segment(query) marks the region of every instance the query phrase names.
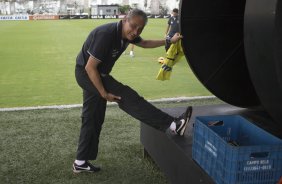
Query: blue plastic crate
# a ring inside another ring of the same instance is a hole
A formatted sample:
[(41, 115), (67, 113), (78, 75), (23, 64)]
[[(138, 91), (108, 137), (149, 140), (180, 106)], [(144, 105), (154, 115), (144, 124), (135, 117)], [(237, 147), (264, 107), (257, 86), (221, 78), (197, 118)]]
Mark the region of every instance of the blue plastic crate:
[(282, 174), (282, 140), (272, 135), (240, 116), (234, 115), (230, 116), (208, 116), (196, 117), (196, 121), (194, 127), (192, 153), (192, 157), (213, 179), (218, 184), (277, 184)]

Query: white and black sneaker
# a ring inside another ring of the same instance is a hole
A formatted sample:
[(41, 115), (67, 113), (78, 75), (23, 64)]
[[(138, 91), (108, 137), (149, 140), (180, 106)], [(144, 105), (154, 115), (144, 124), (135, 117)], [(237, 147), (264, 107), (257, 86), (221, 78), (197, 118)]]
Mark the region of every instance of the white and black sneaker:
[(185, 112), (180, 116), (179, 116), (175, 122), (176, 124), (176, 129), (175, 131), (178, 135), (183, 136), (187, 126), (192, 114), (192, 107), (190, 106), (188, 106)]
[(81, 165), (77, 165), (76, 163), (73, 163), (73, 171), (74, 173), (89, 172), (97, 172), (101, 170), (101, 168), (93, 165), (89, 162), (87, 160), (85, 163)]

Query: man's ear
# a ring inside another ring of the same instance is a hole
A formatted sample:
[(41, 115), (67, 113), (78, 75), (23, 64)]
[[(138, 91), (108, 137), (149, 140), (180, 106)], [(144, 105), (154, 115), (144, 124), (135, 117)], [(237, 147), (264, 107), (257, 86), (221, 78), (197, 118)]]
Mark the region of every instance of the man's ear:
[(125, 16), (122, 20), (123, 23), (125, 23), (127, 19), (127, 16)]

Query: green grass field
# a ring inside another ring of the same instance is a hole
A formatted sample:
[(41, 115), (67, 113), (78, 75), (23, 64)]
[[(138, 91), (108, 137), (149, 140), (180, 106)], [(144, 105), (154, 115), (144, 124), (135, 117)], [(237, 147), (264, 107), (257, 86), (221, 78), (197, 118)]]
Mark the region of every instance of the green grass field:
[[(0, 107), (10, 107), (63, 104), (76, 104), (81, 103), (81, 90), (76, 83), (74, 75), (75, 58), (89, 32), (98, 25), (117, 20), (59, 20), (57, 21), (1, 21), (0, 28)], [(132, 60), (128, 55), (122, 55), (111, 74), (119, 80), (135, 89), (143, 96), (148, 99), (153, 99), (165, 97), (194, 96), (211, 95), (197, 80), (189, 68), (185, 58), (174, 67), (171, 80), (167, 81), (159, 81), (155, 79), (160, 66), (157, 62), (157, 58), (161, 56), (165, 56), (164, 48), (148, 49), (144, 49), (135, 47), (135, 56)], [(164, 34), (166, 23), (166, 19), (150, 19), (148, 25), (144, 30), (141, 36), (146, 39), (161, 39)]]
[[(0, 112), (0, 183), (7, 184), (85, 184), (167, 184), (167, 180), (157, 166), (147, 159), (144, 159), (142, 153), (142, 146), (140, 142), (140, 122), (126, 114), (115, 105), (107, 108), (106, 117), (101, 134), (98, 158), (94, 163), (98, 164), (102, 167), (102, 171), (96, 174), (85, 174), (73, 175), (71, 166), (75, 158), (79, 134), (81, 108), (63, 109), (32, 110), (22, 111)], [(153, 104), (159, 107), (181, 107), (189, 105), (194, 105), (217, 104), (222, 102), (215, 98), (207, 100), (195, 100), (187, 102), (161, 103)]]

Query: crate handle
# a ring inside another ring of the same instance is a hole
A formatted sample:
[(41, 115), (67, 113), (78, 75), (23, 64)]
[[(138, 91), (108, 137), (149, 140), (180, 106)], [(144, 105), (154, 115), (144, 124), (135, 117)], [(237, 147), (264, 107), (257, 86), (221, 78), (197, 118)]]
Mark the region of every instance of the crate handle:
[(223, 126), (224, 124), (225, 123), (221, 120), (217, 120), (219, 121), (212, 121), (208, 122), (208, 126)]
[(264, 158), (268, 157), (269, 153), (270, 152), (254, 152), (256, 153), (251, 153), (250, 156), (250, 158)]

